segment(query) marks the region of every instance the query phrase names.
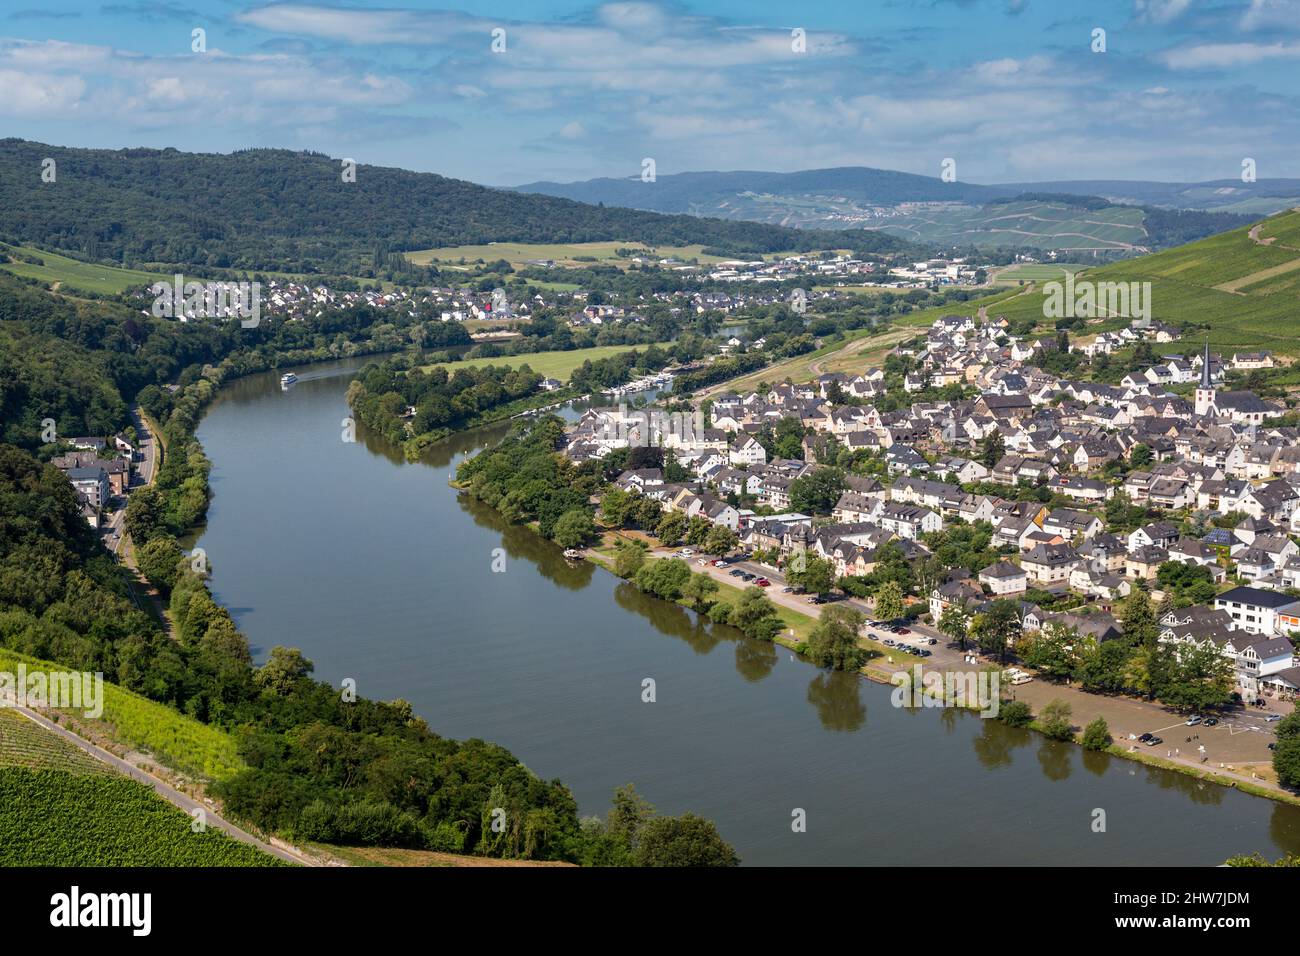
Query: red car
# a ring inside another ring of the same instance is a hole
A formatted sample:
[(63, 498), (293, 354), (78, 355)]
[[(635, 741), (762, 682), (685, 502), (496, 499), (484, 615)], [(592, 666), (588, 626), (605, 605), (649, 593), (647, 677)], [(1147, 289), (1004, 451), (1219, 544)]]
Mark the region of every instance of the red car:
[(760, 587), (768, 587), (771, 583), (768, 579), (764, 578), (759, 578), (753, 583)]

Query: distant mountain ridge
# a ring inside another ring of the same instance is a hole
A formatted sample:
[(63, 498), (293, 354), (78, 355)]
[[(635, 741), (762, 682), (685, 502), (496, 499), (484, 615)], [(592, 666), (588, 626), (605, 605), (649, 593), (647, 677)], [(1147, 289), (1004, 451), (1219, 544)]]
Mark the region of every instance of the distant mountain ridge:
[[(647, 183), (635, 177), (567, 183), (539, 182), (516, 187), (518, 191), (545, 194), (593, 204), (614, 205), (668, 213), (737, 219), (802, 228), (866, 228), (921, 242), (984, 247), (1019, 246), (1092, 255), (1127, 254), (1166, 247), (1237, 227), (1300, 202), (1300, 179), (1277, 179), (1246, 183), (1234, 180), (1193, 183), (1100, 180), (994, 184), (946, 182), (937, 177), (863, 167), (840, 167), (783, 173), (746, 170), (669, 174)], [(1017, 200), (1039, 204), (1008, 211)]]

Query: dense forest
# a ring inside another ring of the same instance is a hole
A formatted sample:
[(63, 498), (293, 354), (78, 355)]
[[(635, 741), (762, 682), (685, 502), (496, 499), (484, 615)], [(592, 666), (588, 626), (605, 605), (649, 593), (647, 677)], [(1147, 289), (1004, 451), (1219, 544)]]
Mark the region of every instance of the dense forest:
[[(362, 263), (381, 268), (391, 254), (433, 247), (499, 241), (561, 243), (619, 239), (665, 245), (701, 244), (735, 253), (826, 248), (852, 244), (847, 233), (801, 231), (774, 226), (593, 206), (557, 198), (493, 189), (433, 174), (366, 165), (356, 166), (355, 181), (345, 181), (343, 162), (319, 153), (261, 149), (224, 154), (192, 154), (172, 149), (96, 150), (58, 147), (16, 139), (0, 139), (0, 219), (8, 236), (26, 243), (73, 251), (89, 259), (136, 265), (160, 263), (219, 268), (357, 272)], [(57, 182), (41, 182), (42, 160), (56, 161)]]

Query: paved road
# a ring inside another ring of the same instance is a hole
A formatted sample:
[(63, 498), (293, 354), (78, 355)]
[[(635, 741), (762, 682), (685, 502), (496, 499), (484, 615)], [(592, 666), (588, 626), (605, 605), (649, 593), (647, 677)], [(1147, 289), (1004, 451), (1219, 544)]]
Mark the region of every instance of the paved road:
[[(141, 459), (131, 473), (128, 485), (129, 491), (153, 484), (157, 460), (156, 451), (156, 441), (146, 423), (138, 407), (132, 405), (131, 414), (137, 433)], [(127, 507), (124, 505), (112, 515), (101, 531), (105, 546), (116, 555), (122, 547), (124, 539), (124, 521)]]
[(13, 709), (47, 730), (65, 739), (83, 751), (120, 772), (150, 786), (160, 796), (193, 817), (193, 810), (202, 809), (206, 819), (206, 825), (221, 831), (242, 842), (255, 846), (262, 851), (285, 861), (307, 866), (319, 865), (316, 861), (294, 850), (265, 842), (222, 818), (210, 807), (193, 799), (156, 777), (26, 707), (11, 705)]

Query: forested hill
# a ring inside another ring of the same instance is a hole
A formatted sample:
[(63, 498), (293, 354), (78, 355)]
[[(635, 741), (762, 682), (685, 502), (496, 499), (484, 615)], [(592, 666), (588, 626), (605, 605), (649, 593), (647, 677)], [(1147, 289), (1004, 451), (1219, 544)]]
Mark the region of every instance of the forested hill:
[[(132, 265), (179, 264), (302, 272), (343, 271), (383, 253), (498, 241), (553, 243), (607, 240), (632, 240), (661, 245), (703, 244), (731, 254), (861, 245), (863, 236), (789, 229), (771, 225), (595, 206), (553, 197), (498, 190), (434, 174), (367, 165), (356, 167), (355, 182), (344, 182), (342, 161), (318, 153), (263, 149), (224, 154), (185, 153), (174, 149), (97, 150), (57, 147), (16, 139), (0, 139), (0, 237)], [(902, 247), (902, 240), (872, 235), (865, 240), (879, 251)], [(54, 182), (42, 179), (43, 161), (54, 159)]]

